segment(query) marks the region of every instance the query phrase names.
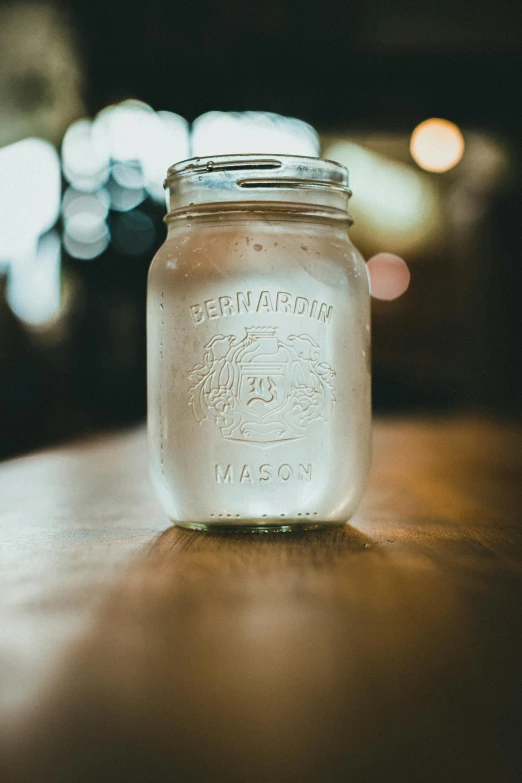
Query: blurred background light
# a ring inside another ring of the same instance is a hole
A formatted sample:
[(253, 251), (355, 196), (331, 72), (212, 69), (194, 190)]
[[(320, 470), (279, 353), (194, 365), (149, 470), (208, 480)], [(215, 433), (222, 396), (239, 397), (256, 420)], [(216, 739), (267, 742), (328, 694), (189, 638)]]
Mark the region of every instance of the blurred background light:
[(156, 233), (154, 224), (150, 217), (140, 210), (134, 210), (114, 217), (112, 223), (111, 241), (116, 250), (124, 255), (137, 256), (148, 252), (152, 249), (155, 239)]
[(413, 131), (410, 144), (411, 155), (420, 167), (431, 172), (442, 173), (451, 169), (459, 163), (464, 153), (465, 144), (463, 136), (459, 128), (453, 123), (447, 120), (438, 118), (433, 118), (420, 123)]
[(168, 111), (160, 111), (157, 115), (159, 121), (155, 127), (153, 136), (141, 154), (141, 161), (146, 189), (154, 200), (161, 203), (165, 203), (165, 195), (163, 184), (167, 170), (174, 163), (189, 158), (191, 154), (189, 134), (189, 126), (186, 120), (179, 115)]
[(296, 155), (315, 156), (319, 155), (319, 137), (314, 128), (304, 121), (267, 112), (228, 112), (210, 111), (197, 118), (192, 127), (192, 156), (205, 156), (223, 154), (256, 153), (291, 154)]
[(464, 184), (475, 191), (490, 191), (508, 178), (515, 162), (506, 145), (499, 139), (492, 135), (468, 131), (466, 135), (466, 154), (459, 169), (459, 174)]
[(71, 218), (79, 213), (86, 212), (94, 213), (104, 220), (108, 213), (110, 205), (109, 195), (105, 189), (100, 190), (94, 193), (84, 193), (68, 188), (64, 194), (62, 202), (62, 213), (65, 225), (70, 218)]
[(366, 245), (371, 244), (376, 247), (387, 247), (398, 253), (409, 252), (421, 243), (425, 242), (436, 226), (438, 213), (438, 198), (436, 190), (427, 177), (406, 164), (388, 158), (351, 141), (337, 140), (326, 145), (323, 153), (324, 157), (340, 162), (348, 168), (350, 176), (350, 186), (355, 194), (350, 209), (355, 221), (353, 236), (357, 242), (361, 237)]
[(107, 139), (89, 119), (83, 119), (75, 122), (70, 126), (65, 134), (62, 144), (62, 163), (64, 176), (75, 189), (87, 192), (97, 190), (105, 183), (109, 175), (110, 152)]
[(110, 199), (111, 209), (120, 212), (125, 212), (133, 209), (143, 202), (146, 197), (146, 191), (142, 188), (134, 188), (124, 187), (115, 180), (111, 178), (107, 184), (107, 189)]
[(109, 196), (105, 188), (94, 193), (83, 193), (70, 188), (64, 194), (62, 205), (62, 213), (64, 229), (63, 241), (66, 251), (73, 257), (85, 260), (90, 260), (100, 255), (108, 247), (109, 237), (109, 231), (106, 221), (110, 205)]
[(146, 197), (143, 193), (138, 199), (138, 190), (144, 187), (152, 198), (163, 204), (165, 200), (163, 183), (168, 167), (178, 161), (190, 157), (189, 125), (184, 118), (170, 111), (155, 112), (149, 105), (137, 100), (127, 100), (119, 104), (107, 107), (98, 114), (94, 121), (96, 133), (106, 146), (108, 158), (113, 161), (112, 176), (120, 187), (132, 189), (135, 193), (126, 195), (117, 188), (109, 188), (114, 194), (114, 209), (121, 211), (132, 209)]
[(143, 187), (144, 181), (143, 171), (138, 161), (127, 161), (125, 162), (116, 162), (112, 167), (111, 173), (113, 178), (121, 187), (125, 188), (138, 190)]
[(79, 220), (72, 228), (73, 234), (68, 230), (64, 231), (63, 240), (64, 248), (71, 257), (82, 260), (93, 260), (102, 254), (108, 248), (110, 236), (108, 226), (104, 223), (89, 222), (86, 220), (83, 226)]
[(95, 212), (86, 210), (84, 211), (79, 211), (67, 220), (65, 231), (66, 235), (80, 243), (90, 244), (99, 240), (105, 235), (106, 231), (105, 220)]
[(7, 300), (13, 312), (25, 323), (32, 326), (42, 326), (54, 320), (60, 312), (61, 272), (61, 244), (59, 235), (55, 230), (41, 237), (36, 245), (34, 253), (27, 256), (11, 266), (8, 277), (7, 286)]
[(116, 161), (140, 161), (143, 152), (154, 136), (159, 120), (153, 109), (146, 103), (133, 99), (129, 99), (119, 104), (106, 107), (97, 116), (94, 122), (96, 129), (108, 144), (111, 158)]
[(15, 261), (27, 252), (32, 252), (38, 237), (54, 226), (59, 214), (61, 190), (61, 180), (59, 159), (55, 148), (48, 142), (41, 139), (27, 139), (0, 149), (0, 255), (7, 261)]

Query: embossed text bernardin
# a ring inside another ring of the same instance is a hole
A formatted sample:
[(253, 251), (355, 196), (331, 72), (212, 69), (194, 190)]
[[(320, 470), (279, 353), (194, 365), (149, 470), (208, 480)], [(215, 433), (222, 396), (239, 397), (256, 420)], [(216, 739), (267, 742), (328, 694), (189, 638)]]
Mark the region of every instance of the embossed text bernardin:
[(197, 303), (190, 306), (190, 312), (193, 322), (197, 325), (209, 320), (236, 315), (259, 313), (275, 313), (306, 317), (326, 324), (330, 323), (333, 312), (333, 306), (314, 300), (310, 302), (306, 297), (300, 296), (295, 297), (289, 293), (280, 291), (273, 294), (265, 290), (256, 295), (252, 291), (238, 292), (233, 296), (223, 296), (206, 300), (202, 303)]

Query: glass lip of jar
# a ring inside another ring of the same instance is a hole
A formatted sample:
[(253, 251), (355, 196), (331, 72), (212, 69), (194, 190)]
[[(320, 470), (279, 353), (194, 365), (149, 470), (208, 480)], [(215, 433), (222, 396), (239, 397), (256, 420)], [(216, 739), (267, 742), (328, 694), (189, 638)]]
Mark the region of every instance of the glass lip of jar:
[(276, 202), (290, 204), (302, 204), (308, 207), (326, 207), (340, 211), (346, 216), (351, 192), (348, 186), (349, 174), (347, 169), (337, 162), (314, 157), (260, 153), (192, 157), (169, 167), (164, 187), (169, 189), (169, 212), (172, 214), (204, 205), (231, 204), (243, 202)]
[[(337, 162), (317, 157), (282, 154), (254, 153), (231, 154), (189, 158), (178, 162), (169, 167), (164, 185), (168, 187), (170, 177), (216, 171), (262, 171), (263, 175), (259, 179), (269, 179), (277, 181), (280, 177), (274, 176), (275, 172), (283, 171), (287, 179), (292, 173), (295, 178), (304, 182), (308, 180), (320, 182), (326, 186), (331, 185), (349, 190), (348, 185), (349, 172), (345, 166)], [(306, 169), (308, 172), (307, 176), (301, 176)], [(249, 179), (256, 179), (255, 173)]]

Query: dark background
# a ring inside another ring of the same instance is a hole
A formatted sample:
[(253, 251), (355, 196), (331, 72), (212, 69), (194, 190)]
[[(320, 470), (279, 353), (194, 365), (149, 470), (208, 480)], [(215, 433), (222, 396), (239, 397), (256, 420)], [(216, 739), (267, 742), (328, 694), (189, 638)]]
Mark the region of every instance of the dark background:
[[(374, 403), (378, 412), (481, 410), (496, 416), (518, 415), (520, 396), (522, 209), (520, 170), (522, 39), (522, 10), (512, 2), (449, 2), (371, 0), (364, 3), (223, 0), (133, 2), (71, 0), (67, 3), (1, 3), (2, 20), (16, 18), (24, 53), (23, 61), (14, 47), (2, 59), (0, 125), (4, 145), (32, 135), (47, 138), (58, 147), (69, 124), (80, 116), (93, 116), (108, 104), (133, 97), (183, 116), (190, 122), (207, 110), (261, 110), (302, 118), (319, 130), (325, 150), (329, 138), (387, 139), (385, 148), (406, 150), (413, 127), (428, 117), (445, 117), (458, 125), (467, 137), (492, 139), (506, 159), (501, 174), (477, 186), (467, 154), (453, 172), (429, 175), (443, 205), (437, 227), (438, 241), (407, 254), (413, 279), (408, 294), (394, 303), (374, 303)], [(164, 237), (162, 206), (150, 200), (139, 205), (155, 226), (154, 246), (129, 258), (112, 245), (92, 262), (73, 259), (63, 250), (62, 285), (68, 304), (57, 323), (37, 329), (27, 327), (11, 311), (3, 298), (0, 304), (0, 408), (2, 415), (0, 456), (5, 457), (80, 433), (130, 424), (145, 416), (145, 349), (144, 316), (146, 275), (151, 256)], [(67, 39), (72, 53), (70, 67), (60, 74), (47, 65), (36, 43), (35, 25), (27, 22), (35, 8), (44, 9), (57, 36)], [(401, 251), (393, 241), (356, 239), (366, 255), (379, 250)], [(55, 112), (57, 121), (41, 119)], [(473, 217), (461, 220), (468, 207)]]

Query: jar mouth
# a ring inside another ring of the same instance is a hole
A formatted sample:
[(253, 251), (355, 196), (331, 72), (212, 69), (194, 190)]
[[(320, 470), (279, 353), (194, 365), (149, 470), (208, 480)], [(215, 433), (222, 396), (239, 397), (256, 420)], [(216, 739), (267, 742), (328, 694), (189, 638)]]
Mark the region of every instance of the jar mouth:
[(177, 176), (227, 171), (231, 172), (238, 171), (251, 172), (250, 180), (254, 181), (258, 178), (255, 172), (262, 172), (261, 180), (278, 181), (282, 173), (282, 180), (293, 180), (304, 183), (311, 179), (326, 186), (331, 185), (348, 189), (348, 170), (341, 164), (330, 160), (307, 156), (299, 156), (283, 154), (270, 154), (242, 153), (231, 155), (222, 155), (192, 158), (176, 163), (169, 168), (164, 185), (167, 187), (171, 178)]
[(170, 191), (170, 211), (219, 202), (265, 201), (324, 206), (347, 212), (350, 194), (348, 169), (336, 162), (313, 157), (272, 154), (253, 154), (224, 155), (193, 158), (177, 163), (170, 167), (164, 185)]

